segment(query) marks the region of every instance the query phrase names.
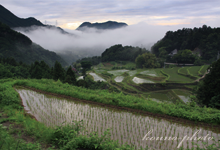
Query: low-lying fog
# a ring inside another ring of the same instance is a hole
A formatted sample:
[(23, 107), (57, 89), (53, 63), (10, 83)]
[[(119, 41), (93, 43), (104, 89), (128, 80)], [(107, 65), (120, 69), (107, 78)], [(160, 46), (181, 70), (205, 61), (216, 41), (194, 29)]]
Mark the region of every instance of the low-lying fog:
[(113, 30), (106, 30), (88, 29), (84, 32), (76, 30), (64, 30), (72, 34), (65, 34), (61, 33), (59, 29), (53, 28), (49, 29), (44, 27), (32, 27), (28, 29), (29, 31), (25, 33), (26, 28), (20, 28), (14, 29), (26, 35), (34, 42), (40, 45), (44, 48), (55, 52), (65, 58), (66, 62), (71, 63), (76, 60), (80, 58), (91, 56), (100, 56), (103, 51), (107, 48), (116, 44), (121, 44), (124, 46), (128, 45), (131, 46), (136, 46), (148, 49), (149, 50), (152, 45), (159, 40), (162, 39), (167, 31), (170, 30), (170, 27), (149, 25), (145, 23), (138, 23), (140, 24), (130, 25), (126, 27)]

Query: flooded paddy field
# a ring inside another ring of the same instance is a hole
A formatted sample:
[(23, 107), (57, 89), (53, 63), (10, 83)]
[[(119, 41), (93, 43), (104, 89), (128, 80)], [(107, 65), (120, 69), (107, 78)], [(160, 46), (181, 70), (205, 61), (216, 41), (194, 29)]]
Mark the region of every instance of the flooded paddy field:
[(107, 71), (107, 72), (114, 75), (115, 76), (119, 76), (123, 74), (123, 73), (128, 71), (130, 70), (121, 69), (123, 70), (119, 70)]
[[(202, 147), (202, 142), (207, 142), (207, 144), (211, 144), (215, 141), (209, 139), (213, 139), (217, 141), (220, 140), (220, 129), (216, 130), (206, 127), (206, 128), (196, 125), (177, 122), (174, 120), (163, 119), (145, 115), (137, 114), (128, 111), (115, 109), (101, 106), (84, 103), (77, 101), (72, 101), (65, 99), (60, 99), (55, 97), (42, 94), (36, 92), (31, 90), (18, 88), (17, 91), (19, 93), (26, 110), (30, 113), (35, 116), (37, 120), (43, 123), (48, 126), (52, 126), (61, 125), (63, 122), (68, 123), (72, 123), (72, 121), (78, 121), (83, 120), (85, 129), (90, 133), (96, 131), (99, 135), (103, 135), (104, 131), (110, 127), (110, 133), (112, 140), (118, 140), (121, 145), (127, 143), (136, 147), (136, 149), (141, 147), (145, 148), (147, 146), (152, 149), (159, 150), (165, 150), (169, 149), (176, 150), (180, 145), (186, 148), (192, 148), (192, 142), (194, 142)], [(207, 137), (201, 141), (195, 140), (195, 138), (197, 139), (200, 137)], [(84, 131), (83, 134), (87, 134)]]
[(106, 80), (102, 78), (95, 73), (89, 73), (92, 77), (93, 75), (94, 81), (106, 81)]
[(83, 80), (83, 76), (80, 76), (76, 79), (79, 80)]
[(140, 74), (152, 76), (158, 76), (156, 72), (153, 70), (148, 70), (140, 72)]
[(124, 78), (123, 76), (117, 76), (114, 80), (117, 82), (122, 82)]
[(175, 93), (175, 95), (176, 93), (178, 97), (185, 103), (189, 102), (190, 98), (190, 92), (186, 90), (175, 89), (173, 90)]
[(137, 72), (137, 70), (132, 70), (134, 71), (130, 71), (126, 72), (131, 76), (134, 76)]
[(132, 80), (133, 82), (137, 84), (146, 83), (155, 83), (153, 81), (145, 79), (137, 78), (139, 77), (134, 77)]
[(181, 99), (171, 90), (165, 90), (161, 91), (158, 91), (150, 92), (143, 95), (147, 98), (148, 97), (153, 100), (158, 102), (162, 102), (175, 103), (177, 99)]

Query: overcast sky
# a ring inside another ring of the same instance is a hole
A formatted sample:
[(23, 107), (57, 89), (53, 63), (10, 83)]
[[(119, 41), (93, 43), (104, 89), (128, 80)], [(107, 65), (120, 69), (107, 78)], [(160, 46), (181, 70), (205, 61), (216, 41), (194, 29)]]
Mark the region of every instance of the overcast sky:
[(200, 27), (204, 24), (213, 27), (218, 27), (220, 23), (220, 0), (1, 0), (1, 4), (19, 17), (24, 18), (30, 17), (34, 17), (44, 23), (55, 25), (57, 19), (58, 26), (59, 26), (65, 29), (74, 29), (78, 27), (81, 23), (86, 21), (91, 22), (104, 22), (109, 20), (128, 23), (126, 24), (130, 25), (135, 24), (142, 22), (144, 22), (150, 25), (155, 25), (168, 26), (173, 27), (173, 30), (177, 26), (181, 28), (186, 27)]

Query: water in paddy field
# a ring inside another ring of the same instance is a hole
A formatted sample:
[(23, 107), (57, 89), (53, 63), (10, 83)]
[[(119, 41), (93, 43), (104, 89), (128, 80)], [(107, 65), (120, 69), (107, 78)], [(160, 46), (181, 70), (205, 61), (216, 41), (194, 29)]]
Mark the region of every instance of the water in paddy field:
[(130, 71), (128, 70), (122, 69), (124, 70), (119, 70), (107, 71), (109, 73), (114, 75), (115, 76), (119, 76), (123, 74), (125, 72)]
[(128, 71), (127, 73), (131, 76), (135, 75), (137, 72), (137, 70), (132, 70), (134, 71)]
[(154, 70), (145, 70), (147, 71), (140, 72), (140, 74), (152, 76), (155, 76), (156, 78), (157, 74)]
[(174, 91), (181, 100), (185, 103), (189, 102), (190, 98), (190, 97), (189, 94), (190, 96), (189, 92), (188, 92), (185, 90), (177, 89), (172, 90)]
[(78, 80), (83, 79), (83, 76), (81, 76), (76, 79)]
[(114, 80), (117, 82), (122, 82), (124, 78), (123, 76), (117, 76)]
[(131, 80), (137, 84), (146, 83), (154, 83), (154, 82), (146, 79), (142, 79), (137, 77), (135, 77)]
[[(48, 126), (52, 126), (61, 125), (63, 122), (70, 123), (75, 120), (79, 121), (83, 120), (85, 129), (90, 133), (94, 131), (98, 132), (99, 135), (103, 135), (104, 131), (108, 128), (110, 128), (111, 139), (118, 140), (121, 145), (127, 143), (130, 145), (134, 145), (136, 150), (141, 147), (144, 148), (148, 145), (150, 149), (161, 150), (176, 150), (179, 144), (184, 146), (184, 148), (192, 148), (192, 142), (194, 142), (202, 147), (202, 142), (207, 142), (212, 145), (213, 141), (207, 139), (213, 137), (214, 140), (220, 140), (220, 129), (216, 130), (209, 128), (204, 128), (197, 125), (193, 125), (181, 123), (177, 123), (173, 121), (165, 119), (160, 119), (149, 116), (144, 115), (136, 114), (123, 110), (117, 110), (112, 108), (108, 108), (95, 105), (88, 104), (80, 102), (63, 99), (59, 99), (55, 97), (42, 94), (30, 90), (24, 89), (16, 89), (22, 99), (25, 109), (35, 116), (37, 120), (43, 123)], [(207, 137), (202, 141), (194, 141), (189, 139), (195, 134), (195, 137)]]
[(98, 76), (97, 74), (93, 73), (88, 73), (93, 76), (95, 82), (96, 81), (106, 81), (106, 80)]

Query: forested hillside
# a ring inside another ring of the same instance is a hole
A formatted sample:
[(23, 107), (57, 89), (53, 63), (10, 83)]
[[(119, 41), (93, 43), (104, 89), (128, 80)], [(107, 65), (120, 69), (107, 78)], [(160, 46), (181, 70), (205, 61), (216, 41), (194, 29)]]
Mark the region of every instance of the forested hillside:
[(168, 54), (172, 52), (172, 51), (176, 49), (179, 50), (183, 50), (188, 49), (192, 51), (196, 49), (196, 48), (201, 50), (202, 52), (201, 56), (203, 60), (216, 60), (216, 56), (220, 50), (220, 28), (212, 28), (208, 26), (204, 25), (202, 27), (198, 28), (192, 28), (194, 29), (186, 28), (180, 29), (176, 31), (168, 31), (164, 37), (151, 47), (152, 52), (158, 56), (160, 55), (159, 49), (161, 48), (166, 50)]
[(11, 29), (6, 25), (0, 22), (0, 57), (6, 58), (9, 57), (13, 57), (17, 62), (21, 61), (28, 64), (34, 63), (35, 61), (39, 61), (43, 60), (44, 61), (50, 66), (51, 66), (56, 62), (54, 61), (59, 61), (63, 66), (67, 65), (65, 61), (59, 56), (55, 53), (44, 49), (40, 46), (34, 43), (26, 36), (22, 34)]
[[(62, 29), (62, 28), (51, 25), (46, 25), (42, 23), (38, 20), (32, 17), (26, 18), (20, 18), (15, 15), (7, 9), (1, 5), (0, 6), (0, 22), (1, 22), (7, 25), (11, 28), (13, 28), (22, 27), (25, 32), (28, 32), (32, 30), (38, 29), (38, 27), (44, 27), (48, 29), (57, 29), (63, 34), (70, 34)], [(34, 26), (34, 28), (28, 28), (32, 26)]]
[(124, 46), (124, 47), (120, 44), (118, 45), (116, 45), (112, 46), (104, 51), (101, 55), (102, 58), (101, 58), (103, 62), (110, 61), (130, 61), (134, 62), (137, 56), (142, 54), (148, 51), (144, 48), (135, 47), (129, 46)]
[(32, 17), (26, 18), (27, 19), (20, 18), (15, 15), (8, 10), (4, 7), (1, 4), (0, 6), (0, 22), (1, 22), (8, 25), (10, 27), (28, 27), (34, 25), (40, 26), (44, 26), (41, 22)]

